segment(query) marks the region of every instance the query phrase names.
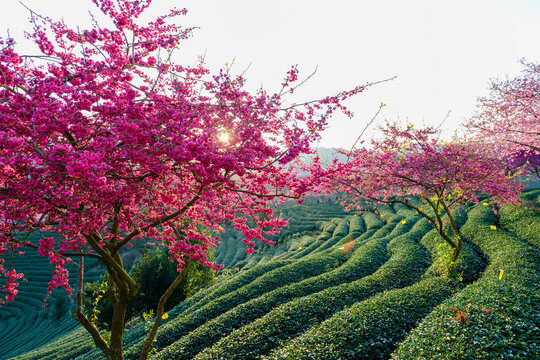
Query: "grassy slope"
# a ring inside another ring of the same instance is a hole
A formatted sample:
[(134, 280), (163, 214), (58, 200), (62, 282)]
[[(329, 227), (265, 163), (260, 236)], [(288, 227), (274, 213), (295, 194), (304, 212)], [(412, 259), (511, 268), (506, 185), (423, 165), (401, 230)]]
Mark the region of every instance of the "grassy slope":
[[(445, 358), (540, 358), (539, 342), (540, 311), (539, 307), (540, 259), (538, 244), (540, 212), (534, 208), (502, 209), (498, 218), (487, 207), (472, 207), (457, 215), (466, 244), (463, 250), (463, 282), (441, 278), (437, 270), (439, 238), (422, 219), (404, 207), (379, 208), (377, 213), (345, 214), (337, 205), (325, 203), (307, 206), (285, 207), (279, 209), (292, 223), (276, 240), (276, 247), (261, 246), (252, 257), (246, 255), (234, 232), (225, 235), (215, 257), (227, 265), (217, 283), (176, 307), (160, 330), (154, 359), (268, 359)], [(87, 335), (78, 328), (64, 337), (18, 359), (102, 359), (101, 353), (95, 351)], [(144, 328), (133, 321), (125, 335), (126, 359), (135, 359), (144, 337)], [(525, 197), (538, 205), (540, 191), (526, 193)], [(23, 331), (25, 326), (13, 321), (10, 326), (18, 326)], [(501, 268), (505, 274), (499, 281)]]

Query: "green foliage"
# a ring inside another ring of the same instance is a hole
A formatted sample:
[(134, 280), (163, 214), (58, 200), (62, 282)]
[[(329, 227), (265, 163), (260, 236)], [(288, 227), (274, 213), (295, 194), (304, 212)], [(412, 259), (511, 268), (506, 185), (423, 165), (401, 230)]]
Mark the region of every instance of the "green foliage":
[[(497, 219), (491, 210), (481, 205), (469, 210), (469, 219), (461, 231), (464, 235), (478, 246), (489, 257), (489, 263), (480, 279), (443, 303), (427, 316), (417, 328), (411, 332), (393, 355), (393, 359), (452, 359), (463, 358), (486, 359), (506, 359), (510, 358), (531, 359), (540, 357), (540, 344), (538, 335), (540, 331), (540, 251), (501, 229), (491, 227)], [(503, 269), (505, 274), (500, 277)]]
[(535, 220), (540, 216), (540, 190), (533, 191), (530, 191), (523, 196), (525, 200), (524, 204), (518, 207), (512, 206), (505, 206), (500, 209), (500, 225), (505, 228), (511, 231), (523, 239), (540, 249), (540, 221)]
[[(377, 293), (391, 288), (407, 286), (415, 281), (421, 274), (427, 265), (427, 257), (421, 246), (414, 241), (414, 237), (420, 237), (427, 231), (429, 227), (419, 226), (410, 234), (405, 234), (393, 239), (387, 237), (371, 240), (375, 242), (382, 242), (387, 248), (391, 255), (390, 259), (372, 274), (340, 285), (334, 286), (308, 296), (299, 297), (274, 309), (261, 318), (245, 325), (233, 332), (199, 354), (195, 359), (248, 359), (253, 358), (255, 354), (266, 354), (281, 342), (303, 332), (306, 328), (322, 321), (343, 308)], [(174, 358), (188, 349), (180, 342), (158, 354), (162, 359)], [(362, 251), (362, 246), (356, 251)]]
[(439, 276), (451, 278), (461, 281), (463, 280), (463, 273), (457, 273), (457, 266), (463, 262), (462, 258), (458, 258), (455, 262), (451, 260), (454, 249), (446, 242), (442, 242), (437, 245), (438, 258), (437, 257), (434, 264), (435, 270)]
[(271, 360), (286, 359), (384, 359), (388, 357), (397, 342), (406, 336), (407, 332), (435, 306), (442, 300), (453, 293), (458, 288), (453, 280), (437, 278), (431, 278), (405, 288), (391, 290), (383, 292), (343, 310), (319, 325), (311, 328), (304, 334), (283, 344), (271, 352), (270, 356), (261, 358)]
[[(141, 316), (143, 320), (144, 328), (145, 333), (149, 333), (154, 325), (155, 321), (156, 320), (152, 321), (154, 317), (154, 312), (155, 311), (151, 310), (148, 312), (142, 312)], [(149, 352), (149, 355), (154, 355), (157, 351), (157, 350), (153, 345), (156, 341), (154, 338), (152, 346)]]
[[(92, 296), (87, 299), (90, 301), (90, 307), (88, 310), (90, 323), (91, 322), (95, 324), (98, 324), (98, 319), (101, 317), (99, 316), (101, 312), (98, 308), (100, 304), (100, 300), (102, 299), (106, 292), (109, 284), (106, 277), (102, 281), (91, 284), (87, 284), (88, 289), (92, 288)], [(106, 310), (112, 311), (110, 303)]]
[[(426, 220), (401, 205), (381, 210), (383, 219), (372, 212), (362, 212), (356, 216), (339, 214), (324, 203), (309, 207), (289, 207), (287, 216), (299, 217), (291, 222), (287, 239), (273, 247), (258, 248), (253, 256), (245, 256), (244, 246), (234, 233), (224, 232), (225, 241), (216, 256), (236, 263), (240, 269), (233, 275), (219, 275), (214, 285), (200, 290), (168, 311), (169, 318), (162, 320), (152, 358), (157, 359), (352, 359), (375, 358), (416, 359), (481, 359), (540, 358), (540, 252), (531, 241), (532, 229), (540, 223), (540, 214), (520, 209), (515, 213), (503, 207), (500, 220), (489, 207), (483, 205), (454, 213), (464, 244), (460, 257), (463, 261), (455, 265), (456, 272), (463, 275), (463, 282), (448, 277), (446, 271), (450, 249)], [(92, 349), (92, 342), (86, 333), (77, 331), (37, 351), (31, 352), (20, 359), (102, 359), (102, 353)], [(146, 319), (134, 318), (128, 323), (124, 337), (126, 360), (137, 359), (148, 329), (155, 319), (148, 313)], [(317, 228), (333, 229), (332, 233), (313, 231)], [(25, 330), (26, 323), (17, 323), (18, 329)], [(231, 253), (225, 254), (226, 246), (231, 245)], [(29, 276), (41, 276), (37, 271)]]
[[(361, 278), (375, 271), (386, 259), (386, 246), (387, 240), (374, 239), (361, 246), (345, 264), (338, 263), (338, 267), (328, 271), (323, 274), (276, 289), (238, 306), (224, 314), (208, 322), (170, 346), (160, 354), (158, 358), (190, 358), (225, 335), (244, 325), (249, 323), (264, 315), (280, 305), (299, 298), (351, 281)], [(341, 256), (341, 262), (348, 256), (339, 249), (335, 252)], [(242, 321), (238, 321), (240, 317)]]
[[(140, 285), (138, 293), (130, 303), (126, 315), (128, 319), (154, 310), (162, 295), (178, 275), (176, 264), (168, 259), (167, 251), (155, 247), (153, 250), (147, 249), (142, 252), (140, 258), (134, 265), (130, 273), (131, 277)], [(104, 275), (101, 280), (93, 283), (86, 284), (84, 295), (84, 307), (89, 316), (91, 321), (103, 327), (109, 327), (112, 319), (112, 305), (107, 295), (108, 287), (108, 278)], [(214, 272), (193, 261), (186, 277), (182, 280), (177, 288), (171, 295), (165, 305), (165, 312), (193, 294), (201, 288), (208, 285), (213, 281)]]
[(369, 212), (365, 212), (364, 211), (363, 216), (365, 223), (366, 229), (369, 230), (375, 228), (379, 228), (383, 226), (384, 225), (380, 218), (376, 215), (373, 213)]
[(61, 320), (66, 316), (69, 311), (71, 306), (69, 297), (67, 295), (64, 290), (55, 289), (53, 293), (54, 297), (54, 300), (52, 304), (53, 308), (51, 312), (52, 319), (57, 322)]
[[(19, 249), (25, 251), (25, 256), (15, 256), (14, 262), (17, 269), (24, 274), (25, 281), (21, 281), (18, 287), (18, 293), (13, 302), (0, 305), (0, 359), (5, 359), (29, 352), (73, 331), (79, 324), (69, 314), (72, 300), (68, 297), (58, 300), (64, 290), (55, 290), (52, 296), (47, 297), (47, 289), (54, 267), (49, 263), (48, 259), (40, 256), (35, 249)], [(96, 261), (89, 258), (86, 262), (85, 280), (95, 281), (99, 276), (100, 272), (95, 269)], [(58, 241), (62, 240), (58, 233), (45, 232), (41, 234), (37, 232), (30, 235), (27, 240), (37, 245), (42, 236), (47, 237), (53, 237)], [(76, 289), (77, 283), (77, 268), (76, 261), (65, 264), (70, 273), (70, 285)], [(11, 262), (7, 254), (0, 255), (1, 259)], [(2, 285), (2, 276), (0, 276), (0, 288)]]
[[(204, 305), (199, 308), (160, 327), (156, 336), (157, 341), (156, 346), (159, 350), (169, 345), (177, 339), (187, 334), (195, 328), (243, 303), (280, 287), (300, 281), (320, 274), (324, 272), (327, 264), (333, 264), (342, 256), (339, 252), (322, 256), (310, 256), (269, 272), (261, 276), (252, 282), (230, 293), (224, 295)], [(134, 348), (130, 349), (126, 353), (126, 359), (136, 359), (142, 344), (137, 344)]]

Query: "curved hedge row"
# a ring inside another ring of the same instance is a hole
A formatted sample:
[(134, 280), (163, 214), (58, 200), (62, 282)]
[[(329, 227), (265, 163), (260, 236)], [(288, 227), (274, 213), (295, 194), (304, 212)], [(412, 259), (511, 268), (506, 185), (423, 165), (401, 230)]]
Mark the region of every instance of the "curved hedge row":
[[(282, 260), (276, 260), (271, 262), (266, 263), (245, 271), (241, 271), (233, 278), (226, 281), (220, 282), (210, 287), (200, 291), (190, 298), (182, 302), (168, 312), (169, 316), (169, 320), (162, 320), (163, 326), (168, 322), (172, 321), (180, 314), (187, 312), (194, 312), (208, 303), (227, 294), (231, 293), (248, 284), (265, 274), (284, 266), (289, 265), (292, 261)], [(140, 325), (126, 332), (124, 336), (124, 347), (127, 348), (134, 345), (139, 342), (145, 337), (144, 325)], [(97, 350), (94, 358), (100, 359), (101, 353)]]
[(363, 211), (362, 216), (365, 222), (366, 229), (369, 230), (375, 228), (379, 228), (383, 226), (384, 224), (380, 219), (378, 216), (373, 213), (369, 212), (364, 212)]
[[(157, 333), (155, 346), (159, 349), (169, 345), (175, 340), (188, 333), (195, 328), (235, 307), (250, 300), (279, 287), (294, 283), (310, 277), (318, 275), (324, 272), (327, 266), (344, 261), (345, 257), (341, 254), (337, 252), (335, 253), (320, 255), (314, 255), (266, 273), (250, 283), (230, 293), (225, 294), (214, 301), (208, 303), (182, 317), (178, 317), (161, 326)], [(126, 359), (136, 358), (142, 347), (142, 343), (138, 343), (127, 350), (125, 355)]]
[(13, 360), (46, 360), (69, 359), (73, 359), (88, 352), (94, 348), (95, 346), (88, 332), (84, 328), (79, 327), (63, 337), (52, 342), (45, 346), (26, 353), (26, 354), (13, 358)]
[[(218, 342), (195, 357), (195, 359), (248, 359), (253, 358), (257, 355), (266, 354), (282, 341), (298, 335), (314, 324), (322, 321), (343, 308), (379, 292), (393, 288), (406, 286), (417, 280), (428, 265), (428, 256), (416, 240), (429, 230), (429, 225), (424, 222), (408, 233), (393, 239), (388, 245), (388, 250), (391, 255), (390, 259), (373, 274), (352, 282), (342, 284), (308, 296), (297, 299), (280, 306), (261, 318), (240, 328)], [(171, 358), (177, 358), (175, 352), (171, 351), (166, 354)]]
[(362, 216), (360, 215), (356, 215), (356, 214), (348, 218), (349, 220), (349, 231), (348, 236), (355, 238), (367, 231), (366, 227), (365, 222)]
[(540, 190), (539, 190), (529, 192), (523, 196), (525, 199), (525, 204), (519, 207), (505, 206), (500, 209), (500, 224), (502, 226), (538, 248), (540, 248), (540, 221), (535, 221), (540, 214)]
[[(55, 297), (49, 295), (47, 307), (44, 301), (46, 297), (48, 284), (52, 277), (53, 267), (46, 258), (41, 257), (35, 249), (26, 249), (24, 256), (14, 258), (15, 266), (19, 271), (25, 274), (26, 281), (21, 281), (18, 288), (19, 292), (14, 301), (0, 306), (0, 359), (4, 359), (22, 354), (52, 341), (59, 336), (66, 334), (77, 326), (77, 322), (65, 316), (60, 324), (49, 317)], [(90, 269), (97, 264), (95, 259), (88, 259), (85, 281), (95, 281), (99, 272)], [(68, 263), (66, 267), (70, 273), (70, 285), (76, 288), (77, 269), (76, 264)], [(28, 236), (28, 241), (38, 245), (41, 235), (35, 233)], [(59, 233), (45, 232), (42, 236), (51, 236), (60, 241)]]
[(395, 289), (378, 294), (354, 305), (336, 314), (319, 325), (312, 328), (302, 335), (291, 340), (262, 358), (270, 360), (289, 359), (386, 359), (395, 346), (396, 342), (404, 338), (409, 330), (435, 306), (459, 288), (457, 282), (449, 279), (431, 278), (405, 288)]
[(347, 254), (338, 249), (337, 252), (348, 258), (350, 254), (350, 259), (344, 264), (334, 269), (328, 268), (324, 274), (304, 280), (300, 282), (279, 288), (241, 305), (220, 316), (206, 323), (159, 353), (157, 358), (191, 358), (201, 351), (232, 331), (266, 314), (280, 304), (348, 282), (356, 280), (373, 272), (387, 260), (386, 247), (391, 238), (372, 238), (353, 252)]
[(216, 318), (209, 321), (168, 347), (158, 354), (157, 358), (162, 359), (190, 359), (198, 353), (214, 343), (234, 330), (272, 311), (275, 307), (290, 301), (346, 282), (355, 280), (371, 273), (387, 260), (386, 253), (386, 244), (389, 240), (379, 239), (373, 239), (355, 251), (350, 260), (335, 269), (327, 268), (327, 272), (321, 275), (304, 280), (300, 282), (279, 288), (241, 305)]
[(392, 359), (452, 359), (463, 358), (486, 359), (507, 359), (512, 358), (531, 359), (540, 357), (540, 251), (503, 230), (491, 227), (498, 222), (492, 211), (483, 205), (473, 207), (469, 212), (469, 219), (462, 229), (462, 233), (482, 250), (489, 258), (489, 264), (480, 280), (470, 285), (453, 297), (445, 301), (426, 317), (417, 328), (413, 330), (393, 354)]

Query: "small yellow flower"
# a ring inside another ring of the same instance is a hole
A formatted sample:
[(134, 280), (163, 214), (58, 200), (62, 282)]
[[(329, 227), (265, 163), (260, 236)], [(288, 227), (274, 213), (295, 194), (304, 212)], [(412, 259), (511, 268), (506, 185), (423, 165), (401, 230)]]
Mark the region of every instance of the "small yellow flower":
[(301, 245), (298, 249), (299, 250), (303, 249), (302, 248)]
[(162, 316), (162, 320), (163, 318), (164, 320), (168, 318), (169, 317), (168, 313), (164, 313)]
[(335, 248), (335, 245), (331, 246), (334, 248)]
[(486, 202), (483, 203), (484, 206), (488, 206), (489, 204)]
[(406, 220), (402, 220), (401, 222), (402, 224), (406, 224)]
[(499, 280), (503, 280), (502, 279), (504, 273), (504, 270), (502, 269), (500, 269)]
[(495, 230), (498, 228), (494, 225), (490, 225), (490, 229)]

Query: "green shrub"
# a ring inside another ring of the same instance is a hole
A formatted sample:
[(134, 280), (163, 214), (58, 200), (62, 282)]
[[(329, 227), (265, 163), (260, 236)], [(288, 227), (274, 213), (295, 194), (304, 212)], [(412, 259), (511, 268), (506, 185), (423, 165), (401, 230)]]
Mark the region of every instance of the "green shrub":
[(509, 233), (496, 227), (497, 219), (492, 210), (481, 205), (469, 209), (469, 219), (461, 230), (464, 235), (481, 249), (489, 257), (489, 263), (480, 279), (453, 297), (445, 301), (424, 319), (417, 328), (413, 330), (393, 354), (393, 359), (507, 359), (512, 358), (531, 359), (540, 357), (540, 295), (540, 252)]
[[(195, 357), (197, 359), (251, 359), (257, 355), (266, 354), (282, 341), (298, 335), (314, 324), (317, 324), (343, 308), (377, 293), (386, 290), (410, 285), (420, 277), (423, 271), (427, 266), (427, 255), (415, 240), (422, 236), (429, 228), (425, 226), (418, 226), (415, 232), (411, 231), (392, 240), (388, 245), (388, 250), (391, 255), (390, 259), (373, 274), (355, 281), (332, 287), (318, 293), (296, 299), (278, 307), (261, 318), (238, 329)], [(174, 345), (157, 355), (163, 358), (176, 358), (176, 352), (185, 350), (181, 345), (177, 347)]]
[[(140, 286), (138, 293), (130, 302), (126, 313), (127, 319), (155, 309), (162, 295), (178, 275), (176, 264), (170, 261), (166, 250), (158, 248), (151, 249), (146, 249), (142, 252), (140, 258), (133, 266), (130, 275)], [(84, 305), (86, 313), (96, 320), (97, 325), (109, 328), (112, 318), (112, 306), (107, 295), (107, 277), (103, 277), (100, 281), (85, 284)], [(213, 280), (214, 272), (193, 261), (186, 277), (180, 283), (165, 304), (165, 311), (167, 311), (194, 293), (199, 289), (210, 284)]]
[(390, 290), (376, 295), (341, 311), (319, 325), (313, 327), (300, 336), (289, 341), (272, 351), (268, 357), (261, 357), (268, 360), (287, 359), (384, 359), (388, 357), (398, 341), (404, 338), (409, 330), (435, 306), (458, 289), (458, 285), (453, 280), (437, 278), (431, 278), (405, 288)]
[(364, 212), (363, 211), (362, 216), (365, 222), (366, 229), (369, 230), (375, 228), (379, 228), (383, 226), (384, 225), (383, 223), (378, 216), (373, 213), (369, 212)]
[(365, 222), (362, 216), (360, 215), (356, 215), (349, 217), (349, 236), (355, 238), (363, 233), (367, 230), (366, 227)]
[(507, 205), (500, 209), (500, 225), (537, 247), (540, 248), (540, 204), (537, 197), (540, 197), (540, 190), (536, 190), (527, 193), (522, 196), (525, 200), (524, 204), (517, 207)]
[[(328, 264), (333, 264), (343, 258), (339, 253), (331, 254), (310, 256), (274, 270), (266, 273), (252, 282), (230, 293), (224, 295), (196, 309), (161, 326), (157, 333), (155, 347), (159, 349), (169, 345), (195, 328), (231, 309), (258, 296), (282, 286), (294, 283), (310, 277), (318, 275), (324, 272)], [(125, 355), (126, 359), (136, 359), (142, 346), (142, 343), (137, 343), (131, 348), (127, 350)]]
[(59, 290), (57, 288), (53, 294), (55, 296), (54, 300), (52, 304), (53, 308), (51, 312), (52, 319), (57, 322), (64, 318), (68, 313), (71, 307), (70, 300), (64, 290)]
[(346, 219), (339, 219), (336, 227), (333, 232), (332, 236), (335, 237), (342, 237), (346, 236), (349, 232), (349, 221)]

